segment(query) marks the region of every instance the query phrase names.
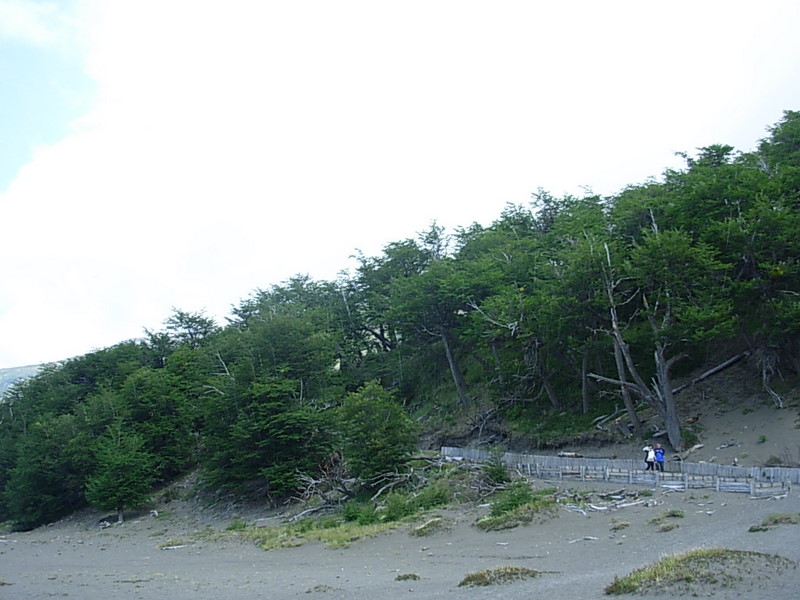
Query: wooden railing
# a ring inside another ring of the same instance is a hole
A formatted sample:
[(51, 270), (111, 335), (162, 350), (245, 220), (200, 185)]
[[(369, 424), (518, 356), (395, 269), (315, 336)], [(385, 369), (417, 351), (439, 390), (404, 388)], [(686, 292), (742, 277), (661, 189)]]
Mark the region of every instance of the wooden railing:
[[(643, 461), (627, 459), (605, 459), (578, 457), (551, 456), (504, 453), (500, 457), (503, 463), (530, 477), (549, 479), (574, 479), (584, 481), (601, 481), (650, 486), (687, 490), (693, 488), (709, 488), (721, 491), (749, 493), (753, 496), (788, 492), (793, 484), (800, 484), (800, 469), (780, 467), (739, 467), (708, 463), (668, 462), (665, 466), (665, 471), (645, 471)], [(490, 451), (466, 448), (442, 447), (440, 452), (445, 458), (478, 462), (485, 461), (497, 456)]]

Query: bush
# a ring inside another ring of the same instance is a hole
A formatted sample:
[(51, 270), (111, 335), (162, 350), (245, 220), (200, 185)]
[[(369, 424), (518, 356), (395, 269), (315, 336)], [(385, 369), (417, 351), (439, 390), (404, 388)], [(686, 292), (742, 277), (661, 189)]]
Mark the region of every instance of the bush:
[(342, 515), (343, 519), (347, 522), (353, 522), (362, 525), (369, 525), (379, 522), (379, 516), (372, 505), (364, 502), (350, 501), (345, 504), (343, 508)]
[(352, 473), (363, 480), (368, 480), (396, 469), (416, 446), (417, 439), (413, 423), (390, 393), (383, 388), (374, 380), (348, 396), (339, 410), (339, 422), (342, 435), (342, 451), (346, 462)]
[(510, 488), (497, 494), (489, 515), (478, 520), (475, 524), (478, 528), (487, 531), (493, 531), (512, 528), (524, 524), (531, 523), (534, 519), (541, 518), (552, 513), (556, 505), (554, 497), (550, 494), (552, 489), (534, 493), (525, 481), (517, 481)]
[(498, 493), (495, 500), (492, 504), (490, 515), (496, 517), (512, 511), (517, 508), (533, 501), (534, 495), (532, 490), (528, 482), (520, 480), (512, 484), (508, 489)]
[(492, 455), (488, 461), (482, 465), (482, 473), (488, 484), (497, 486), (509, 483), (511, 479), (507, 466), (502, 461), (502, 455), (498, 453)]

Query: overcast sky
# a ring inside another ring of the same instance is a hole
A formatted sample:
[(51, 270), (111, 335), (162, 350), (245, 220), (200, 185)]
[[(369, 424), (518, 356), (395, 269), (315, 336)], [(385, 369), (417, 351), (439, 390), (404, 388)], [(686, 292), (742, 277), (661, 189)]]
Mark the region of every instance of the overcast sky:
[(414, 237), (434, 220), (448, 228), (493, 222), (507, 203), (525, 204), (539, 187), (559, 196), (592, 190), (605, 196), (681, 165), (674, 153), (722, 142), (750, 151), (787, 109), (800, 110), (800, 2), (786, 1), (561, 2), (440, 0), (204, 1), (160, 0), (0, 1), (0, 368), (56, 361), (141, 336), (144, 328), (159, 330), (173, 308), (205, 312), (219, 321), (254, 290), (283, 282), (297, 273), (326, 280), (353, 266), (356, 248), (373, 257), (388, 243)]

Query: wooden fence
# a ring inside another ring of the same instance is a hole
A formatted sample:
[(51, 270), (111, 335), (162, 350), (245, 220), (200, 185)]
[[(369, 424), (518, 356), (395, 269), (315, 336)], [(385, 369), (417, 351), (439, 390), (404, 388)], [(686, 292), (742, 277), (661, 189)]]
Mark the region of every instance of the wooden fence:
[[(800, 469), (779, 467), (742, 467), (721, 465), (710, 463), (692, 463), (676, 461), (666, 463), (664, 472), (643, 470), (643, 460), (580, 458), (504, 453), (500, 458), (507, 465), (528, 476), (546, 479), (570, 479), (584, 481), (598, 481), (651, 486), (685, 490), (696, 488), (714, 489), (718, 491), (748, 493), (753, 496), (788, 492), (793, 484), (800, 484)], [(441, 455), (449, 459), (479, 462), (488, 460), (496, 455), (486, 450), (465, 448), (441, 447)]]

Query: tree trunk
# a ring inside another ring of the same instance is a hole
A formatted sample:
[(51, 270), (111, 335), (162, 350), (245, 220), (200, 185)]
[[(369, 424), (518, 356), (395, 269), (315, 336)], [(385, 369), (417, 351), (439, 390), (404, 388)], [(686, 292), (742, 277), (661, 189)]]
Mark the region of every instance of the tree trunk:
[(498, 380), (501, 386), (505, 384), (505, 380), (503, 375), (502, 366), (497, 346), (497, 342), (495, 338), (492, 338), (489, 343), (492, 357), (494, 362), (494, 368), (497, 374)]
[(669, 441), (674, 450), (678, 451), (682, 451), (682, 438), (676, 400), (672, 388), (669, 370), (675, 359), (669, 361), (665, 360), (664, 354), (665, 350), (661, 344), (657, 344), (657, 349), (654, 355), (656, 363), (656, 394), (659, 400), (663, 405), (664, 423)]
[(636, 435), (641, 437), (643, 433), (642, 423), (638, 417), (634, 403), (630, 393), (630, 389), (627, 383), (624, 361), (620, 347), (616, 337), (613, 341), (615, 360), (619, 379), (623, 382), (621, 389), (621, 393), (626, 410)]
[(440, 334), (444, 347), (449, 367), (451, 372), (458, 397), (462, 406), (466, 406), (470, 403), (466, 392), (467, 387), (466, 382), (455, 359), (449, 332), (443, 326), (440, 330)]
[(590, 406), (590, 380), (588, 376), (588, 370), (589, 354), (588, 349), (584, 349), (581, 370), (581, 377), (582, 387), (581, 391), (582, 399), (582, 414), (588, 414)]
[(552, 385), (549, 380), (546, 369), (540, 364), (539, 372), (542, 382), (543, 387), (554, 408), (559, 411), (563, 410), (563, 406), (558, 397)]

